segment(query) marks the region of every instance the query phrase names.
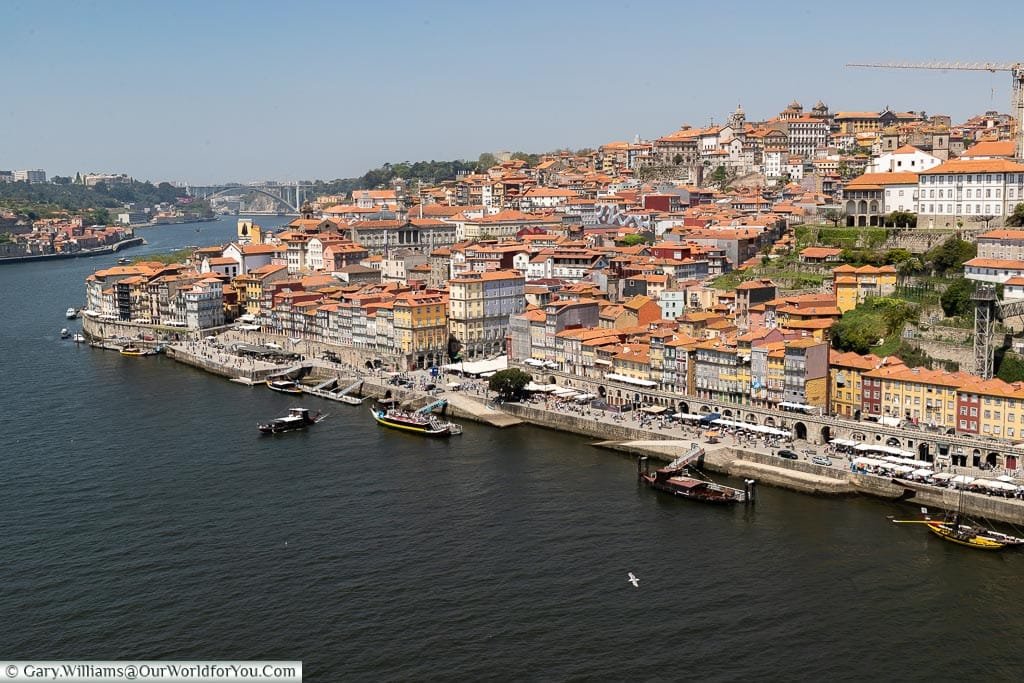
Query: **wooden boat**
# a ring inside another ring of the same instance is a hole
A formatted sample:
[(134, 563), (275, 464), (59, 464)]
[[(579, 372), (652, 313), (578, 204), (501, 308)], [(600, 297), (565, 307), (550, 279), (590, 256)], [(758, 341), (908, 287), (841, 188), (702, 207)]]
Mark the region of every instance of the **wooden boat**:
[(396, 409), (371, 409), (371, 414), (377, 423), (383, 426), (404, 431), (435, 437), (445, 437), (462, 433), (461, 426), (440, 419), (432, 414), (410, 413)]
[(292, 394), (299, 394), (303, 393), (301, 387), (296, 382), (288, 380), (267, 380), (266, 383), (267, 387), (277, 392)]
[[(957, 511), (944, 520), (934, 520), (926, 518), (922, 520), (893, 520), (896, 524), (925, 524), (930, 531), (944, 540), (963, 546), (981, 550), (999, 550), (1012, 546), (1024, 546), (1024, 539), (999, 532), (993, 529), (973, 525), (963, 522), (963, 501), (965, 488), (961, 488), (958, 502)], [(921, 508), (922, 513), (927, 515), (927, 508)]]
[(258, 430), (263, 434), (275, 434), (302, 429), (320, 422), (326, 417), (318, 413), (314, 416), (310, 416), (308, 408), (290, 408), (288, 415), (258, 425)]
[(152, 351), (142, 349), (130, 343), (120, 349), (120, 354), (124, 356), (139, 357), (153, 354)]
[(983, 550), (999, 550), (1005, 548), (1007, 544), (994, 540), (976, 532), (969, 527), (957, 524), (951, 524), (934, 521), (927, 524), (929, 530), (945, 540), (961, 545)]
[(689, 471), (685, 465), (678, 464), (681, 459), (665, 467), (649, 472), (647, 457), (641, 457), (638, 462), (638, 476), (640, 481), (650, 487), (676, 496), (711, 504), (730, 505), (745, 501), (747, 496), (744, 491), (712, 482), (706, 479), (697, 478), (689, 475)]

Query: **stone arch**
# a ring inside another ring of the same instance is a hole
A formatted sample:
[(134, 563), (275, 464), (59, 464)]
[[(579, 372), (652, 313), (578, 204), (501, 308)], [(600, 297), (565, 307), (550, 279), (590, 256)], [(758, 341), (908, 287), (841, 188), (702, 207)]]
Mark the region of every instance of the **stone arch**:
[(948, 435), (954, 435), (957, 433), (956, 432), (955, 428), (948, 428), (945, 433)]
[(710, 414), (712, 411), (710, 407), (706, 405), (702, 405), (700, 409), (700, 412), (704, 414)]
[(793, 434), (796, 440), (807, 440), (807, 429), (806, 425), (802, 422), (796, 421), (793, 426)]
[(679, 401), (677, 405), (677, 412), (689, 414), (690, 412), (689, 405), (685, 402)]
[(879, 210), (878, 201), (873, 199), (870, 203), (869, 208), (870, 213), (877, 214)]
[(732, 411), (729, 409), (725, 409), (722, 413), (723, 417), (730, 418), (732, 417)]
[(549, 384), (556, 384), (556, 380), (555, 376), (551, 375), (553, 376), (549, 376), (548, 381)]
[(990, 467), (996, 467), (998, 462), (998, 453), (994, 452), (989, 452), (985, 458), (985, 463)]
[(607, 390), (605, 386), (602, 385), (598, 387), (598, 394), (600, 398), (605, 399), (607, 396)]
[(771, 416), (766, 416), (764, 419), (764, 425), (767, 426), (771, 427), (775, 427), (776, 423), (775, 418)]
[(856, 202), (852, 200), (848, 200), (846, 204), (846, 212), (848, 215), (856, 213)]
[(885, 444), (888, 446), (900, 448), (902, 447), (902, 443), (900, 439), (896, 437), (890, 437), (886, 439)]
[(929, 444), (921, 442), (918, 446), (918, 456), (920, 460), (929, 462), (933, 462), (934, 458), (930, 452)]
[(851, 435), (852, 439), (858, 441), (863, 441), (861, 442), (868, 440), (865, 434), (861, 432), (853, 432)]
[(758, 420), (756, 414), (752, 413), (748, 413), (745, 419), (746, 422), (752, 424), (758, 424)]
[(860, 200), (858, 203), (858, 209), (857, 214), (866, 214), (868, 211), (868, 204), (866, 200)]
[(830, 425), (825, 425), (821, 427), (820, 434), (821, 444), (828, 444), (832, 437)]
[(978, 449), (974, 449), (972, 455), (972, 464), (975, 468), (979, 466), (981, 462), (981, 451)]

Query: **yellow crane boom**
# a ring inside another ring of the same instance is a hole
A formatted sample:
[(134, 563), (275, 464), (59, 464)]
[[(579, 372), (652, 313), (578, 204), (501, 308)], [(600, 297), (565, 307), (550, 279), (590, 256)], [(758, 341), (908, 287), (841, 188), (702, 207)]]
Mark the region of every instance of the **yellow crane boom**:
[(1012, 84), (1011, 107), (1011, 114), (1014, 118), (1016, 127), (1015, 138), (1015, 156), (1019, 159), (1024, 159), (1024, 62), (1008, 63), (980, 62), (929, 62), (919, 63), (890, 62), (886, 63), (847, 63), (847, 67), (868, 68), (936, 70), (947, 71), (985, 71), (993, 73), (1001, 71), (1007, 71), (1011, 73)]

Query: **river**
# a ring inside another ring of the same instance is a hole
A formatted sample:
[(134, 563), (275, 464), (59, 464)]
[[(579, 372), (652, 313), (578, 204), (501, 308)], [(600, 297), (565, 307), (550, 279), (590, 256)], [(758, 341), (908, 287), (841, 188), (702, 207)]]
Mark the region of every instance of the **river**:
[[(819, 498), (760, 487), (757, 505), (724, 510), (672, 499), (637, 486), (632, 459), (590, 447), (582, 438), (526, 426), (500, 431), (468, 423), (462, 436), (439, 442), (379, 429), (363, 409), (306, 399), (306, 404), (331, 416), (309, 432), (260, 438), (255, 423), (284, 413), (294, 400), (259, 388), (245, 388), (161, 358), (128, 358), (59, 340), (65, 308), (83, 304), (83, 277), (117, 257), (0, 266), (0, 352), (4, 374), (0, 524), (3, 530), (0, 655), (13, 659), (299, 659), (309, 680), (631, 679), (706, 680), (1019, 678), (1016, 634), (1024, 625), (1020, 554), (985, 554), (942, 542), (919, 527), (894, 525), (886, 518), (909, 509), (873, 500)], [(148, 246), (126, 252), (130, 256), (227, 241), (234, 236), (234, 221), (145, 228)], [(261, 217), (256, 221), (270, 228), (286, 219)], [(629, 571), (641, 579), (639, 589), (626, 582)]]

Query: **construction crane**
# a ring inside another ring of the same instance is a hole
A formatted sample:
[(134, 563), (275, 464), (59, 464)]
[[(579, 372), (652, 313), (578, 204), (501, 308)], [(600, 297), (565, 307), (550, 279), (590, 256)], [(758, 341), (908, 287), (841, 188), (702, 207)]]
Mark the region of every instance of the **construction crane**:
[(960, 62), (929, 62), (927, 63), (850, 63), (845, 66), (852, 67), (896, 69), (911, 69), (953, 71), (985, 71), (993, 73), (1003, 71), (1011, 72), (1012, 87), (1011, 104), (1010, 114), (1014, 117), (1016, 126), (1015, 139), (1015, 158), (1024, 159), (1024, 63)]

